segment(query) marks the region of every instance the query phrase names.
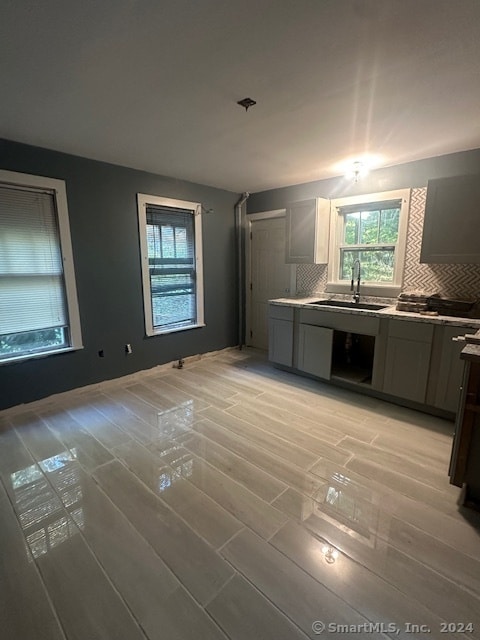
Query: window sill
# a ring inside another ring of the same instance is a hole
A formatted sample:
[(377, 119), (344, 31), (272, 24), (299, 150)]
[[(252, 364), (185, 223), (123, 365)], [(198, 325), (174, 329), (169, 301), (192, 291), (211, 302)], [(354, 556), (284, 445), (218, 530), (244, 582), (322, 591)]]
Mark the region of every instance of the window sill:
[(146, 337), (153, 337), (161, 335), (169, 334), (178, 332), (183, 331), (204, 327), (207, 325), (204, 323), (196, 323), (198, 324), (189, 325), (184, 327), (180, 327), (169, 329), (162, 329), (154, 330), (152, 333), (148, 332)]
[(11, 364), (18, 363), (28, 360), (44, 358), (54, 355), (66, 353), (80, 350), (84, 348), (82, 344), (79, 346), (72, 346), (60, 349), (50, 350), (52, 351), (46, 351), (39, 353), (32, 353), (9, 357), (9, 358), (0, 359), (0, 366)]
[[(401, 292), (401, 286), (390, 284), (386, 285), (366, 284), (360, 283), (360, 295), (367, 296), (384, 297), (393, 298), (398, 296)], [(327, 283), (326, 288), (326, 293), (333, 293), (350, 294), (352, 293), (350, 283), (346, 284), (340, 283)]]

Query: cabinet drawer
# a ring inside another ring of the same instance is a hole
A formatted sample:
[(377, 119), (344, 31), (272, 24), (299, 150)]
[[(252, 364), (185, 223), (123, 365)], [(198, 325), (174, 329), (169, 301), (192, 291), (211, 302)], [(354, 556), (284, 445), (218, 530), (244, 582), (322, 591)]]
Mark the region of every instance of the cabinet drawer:
[(365, 335), (379, 335), (380, 318), (374, 316), (370, 316), (330, 311), (324, 311), (313, 309), (301, 309), (300, 314), (300, 322), (306, 324), (314, 326), (320, 326), (346, 332)]
[(293, 307), (276, 305), (270, 304), (269, 307), (269, 318), (293, 321), (294, 317), (294, 311)]
[(398, 320), (390, 320), (389, 323), (388, 333), (389, 337), (409, 340), (421, 342), (431, 342), (433, 338), (434, 326), (433, 324), (424, 323), (405, 320), (406, 321)]

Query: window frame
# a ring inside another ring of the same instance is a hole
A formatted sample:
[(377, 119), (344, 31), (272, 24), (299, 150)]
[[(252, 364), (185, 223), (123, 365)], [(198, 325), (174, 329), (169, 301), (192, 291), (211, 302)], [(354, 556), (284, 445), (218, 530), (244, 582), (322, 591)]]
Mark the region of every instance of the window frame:
[[(201, 203), (181, 200), (164, 197), (138, 193), (137, 198), (140, 244), (143, 294), (145, 328), (147, 337), (179, 332), (206, 326), (204, 320), (204, 300), (202, 222), (202, 210)], [(190, 211), (194, 218), (195, 279), (196, 291), (196, 322), (182, 327), (168, 328), (154, 327), (153, 320), (152, 296), (150, 280), (147, 234), (147, 220), (146, 211), (148, 205), (176, 208)]]
[(330, 245), (326, 292), (350, 294), (350, 283), (340, 279), (340, 257), (343, 244), (344, 220), (343, 215), (340, 211), (342, 207), (378, 203), (380, 205), (384, 202), (395, 200), (401, 200), (397, 243), (395, 244), (393, 282), (383, 282), (371, 281), (361, 282), (361, 294), (382, 297), (396, 297), (401, 291), (405, 259), (411, 189), (400, 189), (391, 191), (340, 198), (331, 200), (330, 217)]
[(11, 356), (0, 360), (0, 365), (5, 365), (30, 359), (47, 357), (51, 355), (83, 349), (79, 309), (71, 238), (66, 189), (66, 184), (63, 180), (5, 170), (0, 170), (0, 185), (8, 187), (9, 185), (20, 188), (47, 191), (51, 192), (54, 198), (59, 233), (60, 251), (62, 257), (64, 286), (67, 311), (70, 345), (64, 346), (46, 351), (25, 353)]

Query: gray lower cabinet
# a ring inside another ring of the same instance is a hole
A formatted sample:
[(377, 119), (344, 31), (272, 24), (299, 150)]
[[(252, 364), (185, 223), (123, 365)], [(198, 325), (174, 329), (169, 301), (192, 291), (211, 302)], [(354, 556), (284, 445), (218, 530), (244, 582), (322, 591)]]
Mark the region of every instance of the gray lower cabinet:
[(466, 343), (462, 341), (456, 341), (455, 338), (471, 333), (471, 329), (452, 326), (437, 326), (431, 362), (430, 377), (432, 387), (427, 396), (427, 404), (453, 413), (457, 411), (458, 407), (464, 370), (464, 362), (460, 357), (461, 352)]
[[(400, 320), (367, 315), (364, 316), (301, 308), (296, 316), (292, 307), (277, 305), (269, 305), (269, 358), (271, 362), (289, 367), (325, 380), (341, 380), (399, 398), (451, 413), (457, 412), (463, 375), (464, 361), (459, 357), (465, 342), (452, 339), (472, 332), (472, 328), (404, 319)], [(347, 369), (343, 361), (345, 354), (344, 344), (351, 335), (362, 357), (360, 364), (353, 360)], [(370, 377), (359, 379), (357, 372), (364, 374), (365, 369)]]
[(388, 330), (383, 392), (395, 396), (421, 403), (425, 403), (429, 373), (431, 352), (433, 336), (433, 324), (390, 320)]
[(293, 363), (294, 321), (294, 313), (293, 308), (284, 306), (274, 305), (269, 305), (269, 360), (275, 363), (291, 367)]
[(271, 318), (269, 320), (269, 361), (288, 366), (293, 366), (293, 321)]
[(330, 379), (331, 375), (332, 350), (333, 342), (333, 330), (334, 329), (304, 324), (299, 325), (298, 341), (297, 368), (301, 371), (326, 379)]

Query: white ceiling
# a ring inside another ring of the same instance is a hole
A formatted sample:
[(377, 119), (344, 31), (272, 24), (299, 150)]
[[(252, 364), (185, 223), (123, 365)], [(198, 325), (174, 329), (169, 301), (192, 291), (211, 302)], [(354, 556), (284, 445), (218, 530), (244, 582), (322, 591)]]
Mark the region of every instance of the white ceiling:
[[(480, 0), (62, 0), (2, 0), (0, 11), (0, 136), (10, 139), (236, 191), (255, 191), (339, 175), (338, 162), (365, 153), (381, 154), (386, 166), (480, 146)], [(248, 96), (258, 103), (247, 112), (235, 102)]]

